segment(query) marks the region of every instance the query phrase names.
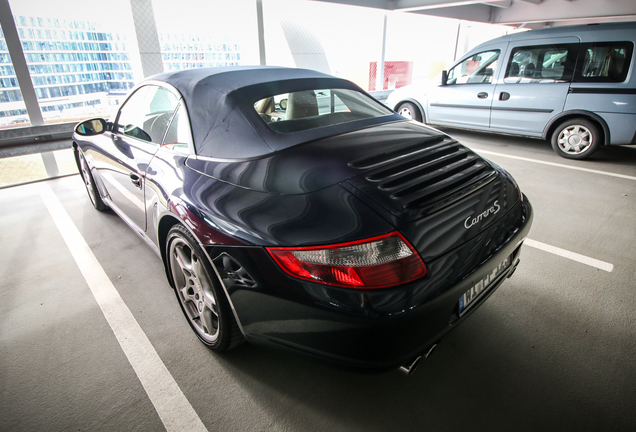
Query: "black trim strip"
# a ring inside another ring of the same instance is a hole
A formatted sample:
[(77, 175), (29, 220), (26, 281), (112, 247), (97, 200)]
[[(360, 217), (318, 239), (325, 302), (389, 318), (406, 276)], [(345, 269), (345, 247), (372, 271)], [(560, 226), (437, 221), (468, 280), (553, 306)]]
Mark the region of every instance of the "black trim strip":
[(636, 94), (636, 89), (623, 89), (601, 88), (586, 88), (570, 87), (569, 92), (570, 93), (595, 94)]
[(555, 110), (549, 109), (543, 109), (521, 108), (517, 108), (497, 107), (492, 107), (492, 110), (503, 111), (515, 111), (524, 112), (545, 113), (551, 113)]
[(555, 110), (549, 109), (543, 109), (521, 108), (495, 107), (490, 107), (467, 105), (441, 104), (436, 103), (431, 103), (431, 106), (439, 107), (452, 108), (482, 109), (502, 111), (516, 111), (523, 112), (546, 113), (551, 113)]
[(456, 108), (477, 109), (484, 109), (488, 110), (492, 107), (488, 106), (484, 106), (464, 105), (447, 104), (437, 103), (431, 103), (430, 106), (439, 107), (452, 108)]

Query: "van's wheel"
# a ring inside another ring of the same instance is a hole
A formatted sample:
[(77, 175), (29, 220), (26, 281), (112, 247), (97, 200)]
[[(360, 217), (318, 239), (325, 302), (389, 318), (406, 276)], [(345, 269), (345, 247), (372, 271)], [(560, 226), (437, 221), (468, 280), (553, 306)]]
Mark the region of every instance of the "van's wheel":
[(408, 102), (404, 102), (399, 104), (395, 111), (400, 115), (406, 118), (411, 119), (422, 122), (422, 116), (419, 110), (415, 104)]
[(169, 231), (166, 242), (167, 254), (167, 263), (174, 288), (182, 309), (189, 323), (200, 340), (213, 351), (225, 351), (243, 342), (243, 336), (233, 315), (231, 308), (220, 283), (205, 254), (194, 237), (184, 226), (177, 224)]
[(601, 134), (598, 127), (590, 121), (583, 118), (574, 118), (566, 121), (560, 124), (555, 130), (551, 139), (551, 144), (554, 151), (560, 156), (571, 159), (576, 159), (580, 160), (589, 157), (599, 146), (601, 139)]

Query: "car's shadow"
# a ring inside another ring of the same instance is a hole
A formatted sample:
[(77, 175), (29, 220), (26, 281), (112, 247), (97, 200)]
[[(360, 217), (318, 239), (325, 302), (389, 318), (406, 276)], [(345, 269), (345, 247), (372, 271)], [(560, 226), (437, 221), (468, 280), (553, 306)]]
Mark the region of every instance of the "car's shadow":
[[(387, 431), (464, 430), (479, 431), (510, 430), (521, 431), (594, 429), (603, 423), (609, 414), (604, 399), (594, 403), (594, 396), (586, 393), (585, 388), (593, 384), (593, 379), (585, 374), (585, 355), (570, 359), (567, 371), (562, 369), (561, 355), (567, 355), (579, 345), (578, 339), (560, 352), (558, 348), (531, 345), (515, 325), (511, 325), (495, 310), (485, 308), (466, 326), (461, 326), (443, 340), (435, 354), (421, 365), (411, 377), (396, 371), (379, 374), (362, 374), (326, 366), (286, 353), (245, 344), (221, 356), (220, 364), (238, 385), (249, 392), (260, 409), (283, 413), (281, 420), (298, 426), (297, 430), (327, 430), (358, 431)], [(633, 421), (624, 417), (611, 422), (614, 427)], [(625, 393), (626, 388), (622, 385), (619, 394)], [(587, 408), (581, 412), (582, 404)]]

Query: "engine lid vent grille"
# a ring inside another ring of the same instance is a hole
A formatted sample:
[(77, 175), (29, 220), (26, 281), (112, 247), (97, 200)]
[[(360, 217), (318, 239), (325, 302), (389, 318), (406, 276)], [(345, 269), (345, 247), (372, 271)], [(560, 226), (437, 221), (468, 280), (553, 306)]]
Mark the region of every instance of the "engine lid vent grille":
[(359, 189), (373, 197), (397, 216), (408, 219), (434, 212), (474, 192), (497, 178), (497, 171), (485, 161), (473, 152), (449, 137), (437, 136), (419, 144), (388, 151), (382, 154), (369, 157), (352, 162), (350, 166), (361, 169), (374, 168), (364, 176), (364, 182), (356, 181), (351, 182)]

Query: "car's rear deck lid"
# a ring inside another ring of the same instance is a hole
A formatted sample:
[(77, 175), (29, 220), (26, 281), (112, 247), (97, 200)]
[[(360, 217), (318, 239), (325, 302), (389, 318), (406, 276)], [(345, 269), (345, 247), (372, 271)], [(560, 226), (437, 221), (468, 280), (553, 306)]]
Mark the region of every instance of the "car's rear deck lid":
[(356, 160), (350, 163), (351, 167), (367, 171), (364, 175), (349, 180), (350, 184), (372, 198), (394, 215), (405, 220), (415, 220), (439, 210), (469, 195), (498, 178), (498, 172), (489, 164), (473, 152), (447, 136), (433, 136), (415, 145), (399, 148), (389, 152), (374, 155)]

